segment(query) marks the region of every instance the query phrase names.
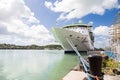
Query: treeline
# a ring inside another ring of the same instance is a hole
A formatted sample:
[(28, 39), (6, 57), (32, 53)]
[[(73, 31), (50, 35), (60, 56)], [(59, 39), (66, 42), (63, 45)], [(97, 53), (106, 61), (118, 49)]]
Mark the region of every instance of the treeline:
[(50, 50), (57, 49), (61, 50), (59, 49), (64, 49), (60, 46), (62, 45), (53, 45), (55, 44), (51, 45), (42, 46), (34, 45), (30, 45), (24, 46), (11, 44), (0, 44), (0, 49), (36, 49), (40, 50), (49, 49)]
[(102, 48), (94, 48), (95, 51), (104, 51), (104, 49)]

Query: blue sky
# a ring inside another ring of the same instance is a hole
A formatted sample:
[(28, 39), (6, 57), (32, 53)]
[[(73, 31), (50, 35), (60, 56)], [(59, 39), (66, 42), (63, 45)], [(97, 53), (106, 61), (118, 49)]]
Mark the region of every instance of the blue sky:
[[(82, 20), (84, 24), (85, 22), (86, 24), (90, 22), (90, 21), (94, 22), (93, 28), (94, 27), (98, 27), (96, 26), (103, 25), (110, 26), (112, 24), (116, 14), (119, 10), (118, 8), (113, 8), (109, 10), (105, 10), (104, 14), (103, 15), (95, 14), (89, 14), (81, 18), (74, 18), (70, 20), (65, 20), (57, 21), (57, 17), (58, 18), (60, 14), (59, 12), (57, 13), (52, 11), (45, 6), (45, 1), (45, 0), (34, 0), (35, 1), (31, 0), (25, 0), (26, 5), (35, 13), (35, 17), (40, 20), (42, 24), (46, 26), (48, 29), (54, 26), (56, 23), (56, 21), (59, 26), (63, 26), (67, 24), (76, 23), (80, 21), (78, 20)], [(54, 0), (46, 0), (47, 1), (49, 1), (53, 3), (56, 1)]]
[[(120, 7), (120, 1), (118, 0), (88, 0), (90, 1), (82, 0), (8, 0), (10, 1), (1, 0), (0, 3), (0, 43), (5, 43), (23, 45), (28, 45), (35, 44), (42, 45), (53, 44), (55, 40), (51, 33), (51, 28), (57, 24), (59, 28), (68, 24), (77, 23), (80, 21), (81, 21), (86, 24), (91, 23), (93, 24), (93, 30), (95, 37), (95, 46), (98, 47), (103, 47), (108, 44), (108, 34), (109, 28), (112, 24), (115, 18), (116, 13), (119, 11)], [(100, 42), (103, 41), (104, 39), (104, 42)]]

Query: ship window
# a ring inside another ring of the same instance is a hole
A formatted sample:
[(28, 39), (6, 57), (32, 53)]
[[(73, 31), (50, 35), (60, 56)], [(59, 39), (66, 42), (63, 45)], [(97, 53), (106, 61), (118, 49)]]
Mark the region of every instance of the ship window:
[(77, 45), (74, 46), (77, 47)]
[(81, 38), (79, 36), (76, 38)]
[(72, 37), (72, 35), (68, 35), (71, 37)]

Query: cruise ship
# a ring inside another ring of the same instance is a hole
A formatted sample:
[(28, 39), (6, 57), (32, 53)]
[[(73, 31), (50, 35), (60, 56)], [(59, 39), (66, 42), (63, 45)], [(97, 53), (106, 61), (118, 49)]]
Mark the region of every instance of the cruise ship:
[(58, 27), (54, 27), (52, 28), (52, 32), (57, 41), (59, 42), (64, 49), (65, 53), (69, 53), (74, 52), (74, 51), (69, 42), (69, 39), (72, 43), (77, 49), (79, 51), (85, 52), (90, 50), (94, 50), (94, 44), (93, 46), (94, 41), (94, 37), (92, 32), (91, 30), (92, 26), (91, 25), (83, 24), (77, 23), (79, 24), (73, 24), (62, 27), (63, 28)]

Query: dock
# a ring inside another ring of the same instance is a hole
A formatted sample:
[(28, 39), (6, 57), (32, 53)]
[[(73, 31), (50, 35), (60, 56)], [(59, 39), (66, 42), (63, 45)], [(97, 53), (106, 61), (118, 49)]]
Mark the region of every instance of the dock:
[(87, 75), (83, 72), (79, 71), (71, 71), (61, 80), (84, 80)]
[[(64, 80), (86, 80), (87, 74), (85, 72), (77, 70), (79, 71), (76, 71), (76, 69), (74, 69), (72, 70), (66, 75), (61, 79)], [(120, 75), (104, 75), (104, 80), (120, 80)], [(75, 66), (75, 68), (76, 68), (76, 67)]]

